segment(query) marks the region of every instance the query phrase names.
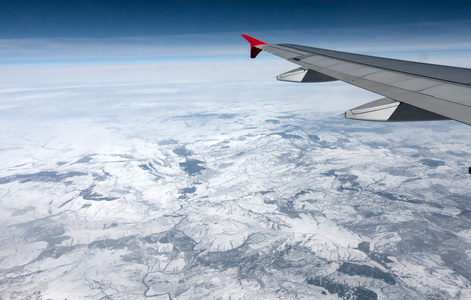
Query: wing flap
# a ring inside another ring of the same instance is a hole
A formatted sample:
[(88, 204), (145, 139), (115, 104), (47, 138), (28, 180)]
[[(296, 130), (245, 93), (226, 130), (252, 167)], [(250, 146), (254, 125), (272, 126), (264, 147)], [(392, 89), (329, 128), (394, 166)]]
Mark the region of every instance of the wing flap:
[(434, 80), (419, 78), (414, 76), (403, 74), (396, 72), (379, 72), (365, 76), (365, 79), (381, 83), (394, 85), (399, 88), (415, 91), (425, 90), (424, 89), (443, 84), (443, 82), (438, 81)]
[(466, 105), (470, 103), (471, 97), (471, 87), (458, 86), (450, 84), (442, 84), (428, 88), (426, 88), (420, 92), (436, 98), (447, 99), (450, 101), (460, 103)]

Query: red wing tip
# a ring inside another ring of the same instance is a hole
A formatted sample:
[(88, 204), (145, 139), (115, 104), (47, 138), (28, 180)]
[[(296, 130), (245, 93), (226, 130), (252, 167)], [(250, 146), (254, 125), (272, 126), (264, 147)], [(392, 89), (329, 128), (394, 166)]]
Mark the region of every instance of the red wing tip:
[(262, 50), (262, 48), (261, 46), (268, 44), (264, 42), (254, 38), (245, 34), (242, 34), (243, 37), (250, 43), (251, 57), (251, 58), (255, 58)]
[(251, 47), (262, 45), (268, 44), (264, 42), (254, 38), (248, 35), (244, 34), (241, 35), (251, 44)]

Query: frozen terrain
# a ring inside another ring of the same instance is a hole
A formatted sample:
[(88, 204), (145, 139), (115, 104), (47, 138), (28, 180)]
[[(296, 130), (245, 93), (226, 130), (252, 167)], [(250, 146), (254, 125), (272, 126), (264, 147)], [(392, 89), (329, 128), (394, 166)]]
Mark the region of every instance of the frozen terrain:
[[(298, 100), (276, 97), (288, 85), (266, 85), (266, 94), (254, 99), (243, 91), (256, 85), (199, 82), (106, 84), (96, 86), (0, 87), (0, 299), (318, 299), (471, 299), (471, 180), (466, 170), (471, 164), (471, 127), (450, 121), (426, 123), (388, 124), (348, 121), (334, 113), (319, 113), (317, 104), (305, 98)], [(337, 101), (326, 93), (325, 102)]]

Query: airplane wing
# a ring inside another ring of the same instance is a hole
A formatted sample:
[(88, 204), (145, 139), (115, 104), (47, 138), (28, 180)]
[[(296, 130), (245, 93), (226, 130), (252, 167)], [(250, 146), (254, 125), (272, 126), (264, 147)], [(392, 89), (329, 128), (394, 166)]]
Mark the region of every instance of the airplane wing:
[(340, 80), (378, 94), (385, 97), (347, 111), (345, 117), (351, 119), (392, 122), (405, 121), (419, 121), (452, 119), (466, 124), (471, 125), (471, 69), (422, 63), (377, 57), (330, 50), (290, 44), (268, 44), (247, 35), (242, 35), (251, 45), (251, 57), (255, 58), (262, 50), (274, 54), (300, 66), (300, 67), (277, 76), (277, 80), (296, 82), (323, 82)]

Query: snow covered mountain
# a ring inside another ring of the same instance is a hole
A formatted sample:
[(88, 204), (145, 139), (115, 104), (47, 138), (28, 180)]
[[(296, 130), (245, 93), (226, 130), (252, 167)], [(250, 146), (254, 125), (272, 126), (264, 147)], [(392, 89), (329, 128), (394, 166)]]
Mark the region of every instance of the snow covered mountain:
[(314, 103), (277, 100), (272, 91), (264, 100), (245, 97), (237, 84), (212, 86), (206, 83), (176, 83), (81, 86), (0, 90), (0, 235), (0, 299), (311, 299), (323, 297), (327, 299), (462, 299), (471, 297), (471, 215), (470, 180), (467, 169), (471, 163), (471, 132), (469, 127), (452, 121), (408, 124), (384, 124), (349, 121), (330, 113), (318, 113)]

